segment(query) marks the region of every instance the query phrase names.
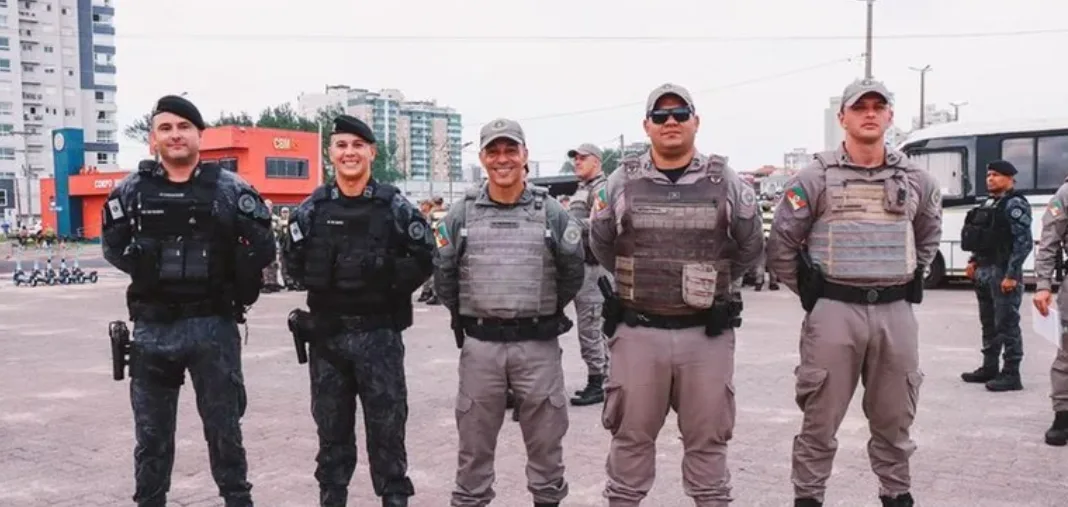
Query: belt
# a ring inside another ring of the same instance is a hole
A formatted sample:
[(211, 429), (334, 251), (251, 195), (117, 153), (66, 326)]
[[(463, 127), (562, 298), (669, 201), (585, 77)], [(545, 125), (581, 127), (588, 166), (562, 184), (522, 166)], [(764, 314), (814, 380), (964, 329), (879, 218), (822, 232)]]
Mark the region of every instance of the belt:
[(675, 316), (663, 315), (641, 312), (624, 308), (622, 318), (623, 322), (630, 327), (646, 327), (660, 329), (683, 329), (697, 327), (703, 327), (707, 324), (709, 317), (706, 312), (688, 315), (681, 315)]
[(464, 316), (460, 318), (466, 335), (483, 341), (500, 342), (511, 342), (535, 340), (547, 340), (559, 335), (556, 331), (560, 324), (558, 316), (554, 315), (536, 317), (508, 319), (472, 317)]
[(208, 300), (182, 303), (173, 303), (143, 302), (133, 301), (128, 304), (130, 315), (132, 321), (142, 320), (153, 322), (172, 322), (179, 319), (210, 316), (228, 316), (233, 315), (234, 309), (228, 305), (220, 302)]
[(890, 303), (906, 299), (908, 284), (884, 287), (860, 287), (844, 285), (825, 281), (821, 297), (848, 303), (873, 305)]

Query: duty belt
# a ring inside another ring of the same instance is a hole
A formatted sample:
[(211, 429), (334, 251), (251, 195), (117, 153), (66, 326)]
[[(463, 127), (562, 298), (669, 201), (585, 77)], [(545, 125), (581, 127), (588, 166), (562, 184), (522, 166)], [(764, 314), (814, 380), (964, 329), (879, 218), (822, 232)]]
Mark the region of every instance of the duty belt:
[(873, 305), (890, 303), (906, 299), (908, 292), (908, 284), (884, 287), (860, 287), (844, 285), (825, 281), (821, 297), (848, 303)]
[(461, 318), (465, 334), (470, 337), (484, 341), (497, 342), (512, 342), (551, 339), (559, 334), (555, 332), (560, 324), (559, 319), (555, 314), (540, 317), (508, 319), (492, 318), (485, 318), (462, 316)]
[(630, 327), (646, 327), (660, 329), (684, 329), (696, 327), (704, 327), (709, 319), (709, 315), (705, 312), (687, 315), (679, 315), (675, 316), (654, 314), (636, 311), (624, 308), (622, 316), (622, 321)]
[(180, 319), (210, 316), (230, 316), (234, 313), (232, 308), (225, 304), (217, 301), (208, 300), (184, 303), (171, 303), (143, 302), (137, 301), (129, 303), (130, 321), (142, 320), (152, 322), (172, 322)]

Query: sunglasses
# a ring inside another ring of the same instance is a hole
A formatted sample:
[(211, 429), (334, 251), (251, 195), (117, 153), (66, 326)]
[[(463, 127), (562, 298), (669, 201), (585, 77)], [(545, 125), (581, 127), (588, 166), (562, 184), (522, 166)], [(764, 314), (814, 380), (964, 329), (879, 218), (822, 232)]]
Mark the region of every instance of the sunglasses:
[(649, 112), (648, 117), (654, 124), (660, 125), (666, 123), (669, 117), (674, 119), (679, 123), (683, 123), (689, 120), (692, 114), (692, 110), (688, 107), (676, 107), (678, 108), (664, 109), (656, 109)]

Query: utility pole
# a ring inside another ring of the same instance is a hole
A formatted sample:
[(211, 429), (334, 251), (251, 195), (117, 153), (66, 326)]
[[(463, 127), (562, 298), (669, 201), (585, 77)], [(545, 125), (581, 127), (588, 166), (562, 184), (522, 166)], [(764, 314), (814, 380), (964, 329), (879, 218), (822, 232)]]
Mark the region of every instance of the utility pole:
[(433, 168), (434, 154), (437, 148), (432, 141), (431, 130), (428, 125), (426, 136), (426, 141), (428, 157), (427, 161), (429, 189), (429, 198), (434, 199), (434, 172)]
[(933, 69), (929, 64), (921, 68), (910, 67), (911, 70), (916, 71), (920, 73), (920, 106), (919, 129), (923, 129), (926, 126), (925, 121), (925, 111), (926, 107), (925, 96), (925, 74)]
[(866, 14), (866, 39), (865, 62), (865, 79), (872, 79), (873, 76), (872, 69), (873, 33), (873, 6), (874, 0), (859, 0), (861, 1), (865, 1), (867, 5)]
[(960, 108), (968, 104), (968, 102), (962, 102), (958, 103), (950, 103), (950, 105), (954, 110), (954, 116), (953, 120), (958, 122), (960, 118), (959, 113)]

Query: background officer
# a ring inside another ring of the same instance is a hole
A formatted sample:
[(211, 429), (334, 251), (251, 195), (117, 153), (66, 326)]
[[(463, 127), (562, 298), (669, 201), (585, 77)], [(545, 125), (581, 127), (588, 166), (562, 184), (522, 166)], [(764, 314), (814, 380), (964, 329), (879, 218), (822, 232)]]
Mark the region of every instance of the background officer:
[(262, 285), (262, 271), (276, 255), (268, 208), (254, 189), (234, 173), (222, 170), (217, 164), (200, 162), (199, 147), (204, 122), (197, 108), (183, 97), (167, 96), (160, 99), (153, 110), (149, 142), (160, 161), (145, 160), (110, 193), (103, 212), (103, 255), (112, 265), (132, 276), (126, 299), (135, 338), (130, 355), (131, 398), (135, 421), (135, 501), (141, 506), (165, 506), (174, 456), (174, 436), (180, 387), (184, 382), (184, 370), (189, 370), (209, 450), (212, 474), (227, 507), (252, 506), (240, 422), (246, 407), (237, 322), (244, 322), (243, 311), (256, 301)]
[(860, 378), (865, 379), (863, 405), (871, 433), (868, 449), (872, 467), (880, 482), (880, 498), (884, 507), (913, 507), (909, 460), (916, 447), (908, 433), (914, 419), (922, 377), (918, 355), (918, 324), (911, 305), (921, 302), (923, 269), (935, 258), (941, 238), (941, 197), (937, 181), (900, 152), (887, 149), (883, 137), (893, 118), (890, 92), (879, 81), (859, 79), (845, 88), (838, 117), (846, 138), (837, 151), (823, 152), (787, 182), (784, 197), (776, 211), (767, 251), (769, 266), (790, 289), (800, 295), (807, 314), (801, 331), (800, 364), (796, 370), (796, 401), (805, 414), (801, 430), (793, 442), (793, 479), (797, 507), (821, 506), (837, 446), (836, 435)]
[(312, 414), (318, 428), (320, 447), (315, 475), (320, 485), (321, 506), (340, 507), (346, 505), (347, 489), (356, 465), (355, 418), (357, 396), (365, 411), (366, 443), (373, 488), (385, 507), (405, 507), (415, 490), (407, 474), (405, 429), (408, 412), (402, 331), (412, 325), (412, 293), (431, 276), (434, 245), (427, 222), (396, 187), (373, 180), (370, 167), (377, 153), (373, 131), (356, 117), (339, 115), (330, 136), (329, 157), (336, 171), (336, 181), (319, 187), (297, 208), (289, 225), (289, 242), (285, 253), (291, 276), (306, 287), (311, 329), (310, 363)]
[[(280, 264), (277, 257), (263, 270), (264, 282), (264, 286), (261, 291), (265, 293), (271, 293), (280, 291), (282, 287), (279, 283), (279, 270)], [(265, 204), (268, 210), (271, 214), (271, 227), (276, 239), (285, 231), (280, 230), (281, 220), (273, 211), (273, 203), (270, 199), (266, 199)], [(276, 242), (276, 251), (279, 250)]]
[[(974, 252), (968, 262), (966, 275), (973, 280), (978, 301), (982, 335), (983, 365), (974, 371), (962, 373), (961, 377), (966, 383), (985, 383), (989, 391), (1010, 391), (1023, 389), (1019, 369), (1023, 354), (1023, 349), (1019, 310), (1024, 288), (1022, 277), (1023, 263), (1033, 249), (1031, 206), (1025, 196), (1014, 189), (1014, 175), (1018, 172), (1010, 162), (999, 160), (990, 163), (987, 168), (986, 183), (989, 197), (984, 203), (969, 212), (962, 230), (962, 250)], [(999, 370), (999, 356), (1004, 354), (1004, 368)]]
[[(1048, 204), (1042, 219), (1042, 229), (1038, 246), (1035, 253), (1036, 292), (1033, 296), (1033, 303), (1042, 316), (1048, 316), (1053, 301), (1051, 291), (1055, 266), (1061, 250), (1068, 242), (1068, 216), (1064, 213), (1068, 205), (1068, 183), (1061, 185)], [(1068, 301), (1063, 286), (1057, 298), (1058, 313), (1064, 333), (1050, 372), (1053, 408), (1055, 415), (1054, 422), (1045, 435), (1046, 444), (1053, 446), (1068, 446)]]
[[(761, 256), (763, 237), (754, 190), (726, 165), (724, 157), (697, 153), (694, 143), (699, 121), (690, 92), (678, 85), (666, 84), (654, 90), (647, 99), (645, 127), (652, 149), (639, 157), (625, 159), (597, 195), (591, 220), (591, 249), (604, 268), (614, 273), (619, 295), (604, 303), (611, 309), (623, 305), (621, 318), (627, 325), (608, 335), (611, 363), (602, 420), (613, 437), (607, 461), (608, 479), (605, 494), (612, 506), (637, 506), (652, 487), (655, 475), (656, 438), (671, 407), (677, 412), (684, 449), (683, 466), (685, 489), (699, 507), (726, 506), (730, 501), (730, 476), (725, 456), (736, 418), (733, 384), (735, 338), (733, 328), (739, 324), (740, 312), (731, 296), (732, 279), (739, 279)], [(618, 325), (618, 318), (605, 324), (608, 330)]]
[(604, 400), (603, 385), (606, 363), (606, 356), (604, 346), (602, 310), (604, 298), (597, 286), (597, 279), (607, 274), (589, 249), (589, 220), (595, 197), (604, 186), (606, 179), (602, 169), (602, 150), (593, 144), (587, 143), (567, 152), (568, 158), (573, 161), (575, 174), (579, 180), (578, 190), (569, 201), (569, 214), (583, 225), (583, 243), (585, 247), (585, 280), (575, 300), (578, 334), (581, 355), (587, 367), (588, 379), (585, 388), (576, 392), (571, 401), (573, 405), (582, 406), (600, 403)]
[(544, 189), (525, 184), (525, 169), (528, 153), (522, 128), (515, 120), (499, 119), (486, 124), (480, 132), (480, 159), (489, 181), (479, 189), (469, 189), (463, 199), (453, 204), (439, 227), (435, 274), (435, 293), (453, 315), (453, 329), (461, 349), (456, 413), (459, 442), (459, 462), (451, 505), (455, 507), (481, 507), (493, 500), (494, 458), (497, 438), (504, 419), (507, 386), (513, 388), (528, 457), (526, 473), (536, 507), (555, 507), (569, 493), (562, 461), (562, 440), (569, 426), (559, 338), (571, 325), (562, 311), (582, 287), (584, 268), (581, 227)]

